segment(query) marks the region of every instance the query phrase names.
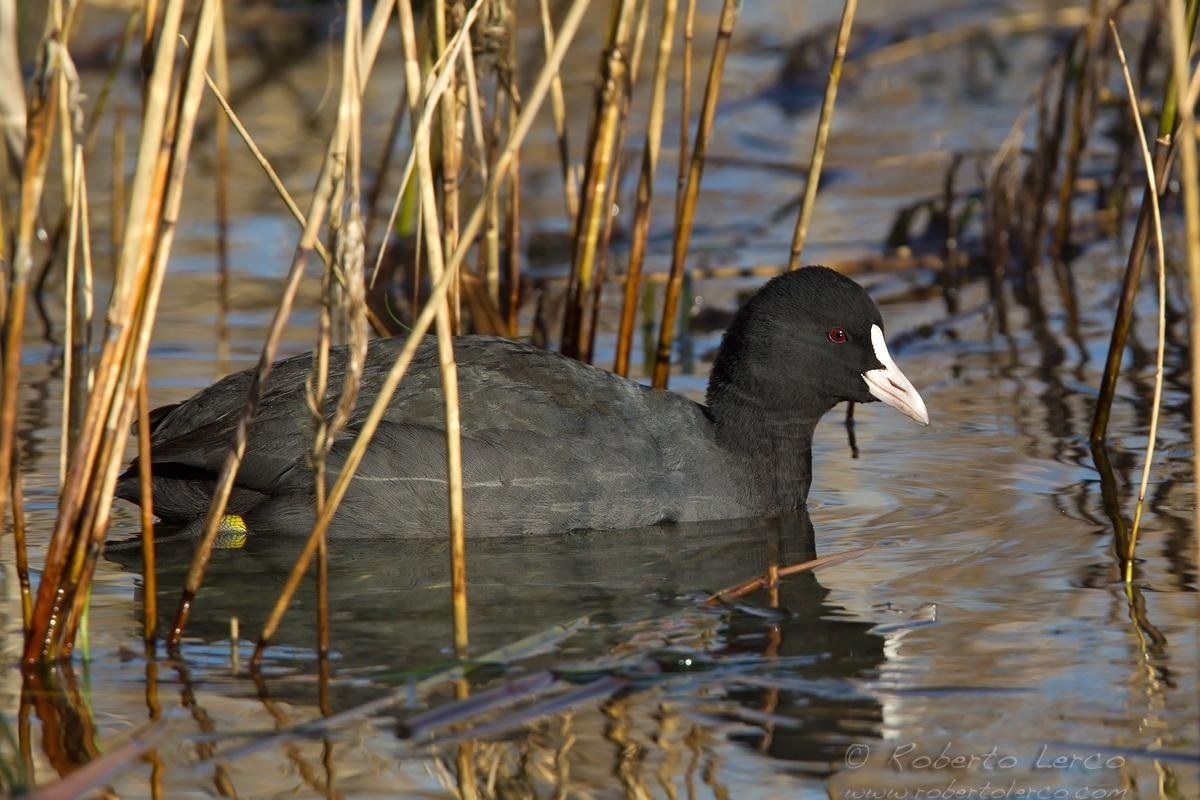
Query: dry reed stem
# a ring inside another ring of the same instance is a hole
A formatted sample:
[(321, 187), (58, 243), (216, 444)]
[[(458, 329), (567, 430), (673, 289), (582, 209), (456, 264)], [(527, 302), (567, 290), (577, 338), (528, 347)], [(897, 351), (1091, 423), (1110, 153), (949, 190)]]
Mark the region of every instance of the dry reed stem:
[(79, 244), (80, 215), (84, 210), (81, 201), (83, 173), (82, 152), (76, 152), (73, 165), (73, 175), (68, 196), (71, 210), (68, 219), (68, 242), (64, 298), (64, 324), (63, 375), (62, 379), (63, 391), (60, 419), (60, 442), (58, 483), (60, 492), (66, 479), (67, 458), (72, 440), (73, 421), (71, 417), (71, 406), (79, 400), (73, 393), (76, 382), (74, 340), (78, 332), (74, 324), (78, 306), (75, 294), (78, 272), (76, 255)]
[[(466, 115), (470, 122), (475, 162), (478, 166), (481, 180), (486, 183), (488, 176), (488, 152), (485, 142), (485, 130), (473, 47), (463, 50), (463, 66), (464, 74), (462, 86), (466, 94)], [(499, 252), (499, 198), (489, 203), (482, 249), (482, 273), (487, 296), (496, 309), (500, 309)], [(499, 115), (500, 107), (498, 103), (493, 113)]]
[[(625, 281), (623, 303), (613, 372), (623, 376), (628, 376), (645, 256), (649, 235), (655, 176), (660, 152), (665, 115), (666, 93), (671, 63), (672, 42), (674, 37), (678, 4), (677, 0), (664, 0), (646, 135), (642, 162), (636, 194), (633, 229)], [(680, 125), (686, 129), (686, 119)]]
[[(411, 22), (405, 23), (406, 15), (411, 18), (411, 8), (405, 9), (402, 4), (397, 4), (399, 24), (402, 42), (405, 89), (405, 99), (410, 119), (410, 124), (415, 132), (419, 117), (419, 111), (422, 94), (418, 51), (415, 39), (415, 33), (410, 37), (406, 32), (414, 32), (415, 24)], [(402, 172), (401, 180), (391, 207), (386, 226), (387, 230), (393, 230), (409, 191), (410, 183), (416, 170), (416, 156), (415, 149), (411, 149)], [(379, 247), (370, 278), (372, 284), (378, 279), (387, 247), (385, 238)]]
[[(1187, 89), (1189, 85), (1189, 65), (1191, 30), (1194, 26), (1197, 0), (1189, 0), (1187, 20), (1194, 25), (1186, 25), (1183, 0), (1168, 0), (1170, 26), (1172, 70), (1179, 106), (1180, 180), (1183, 190), (1185, 216), (1186, 246), (1185, 254), (1189, 279), (1193, 323), (1191, 327), (1192, 420), (1200, 419), (1200, 396), (1194, 377), (1200, 374), (1200, 327), (1194, 321), (1200, 314), (1200, 179), (1197, 175), (1198, 164), (1194, 105), (1187, 105)], [(1200, 439), (1193, 424), (1193, 462), (1195, 470), (1200, 470)], [(1200, 502), (1194, 505), (1194, 531), (1197, 535), (1197, 548), (1200, 553)], [(1200, 500), (1200, 483), (1195, 488), (1198, 502)]]
[[(81, 160), (76, 152), (77, 134), (82, 132), (82, 113), (79, 102), (79, 78), (68, 53), (60, 61), (60, 66), (52, 78), (59, 84), (56, 99), (59, 106), (57, 117), (60, 171), (64, 203), (59, 215), (58, 231), (60, 237), (63, 227), (67, 229), (69, 246), (67, 255), (68, 273), (73, 269), (75, 256), (74, 247), (79, 234), (78, 217), (79, 187), (75, 176)], [(84, 236), (90, 236), (90, 231), (84, 231)], [(65, 430), (59, 435), (65, 435)]]
[[(217, 292), (218, 298), (216, 372), (223, 376), (228, 370), (229, 353), (228, 304), (231, 279), (229, 248), (229, 177), (231, 168), (229, 138), (230, 120), (221, 107), (213, 109), (215, 162), (214, 179), (217, 238)], [(223, 95), (228, 95), (230, 84), (226, 37), (224, 0), (217, 0), (217, 4), (212, 58), (216, 84)]]
[[(520, 236), (521, 216), (521, 175), (519, 155), (512, 159), (509, 169), (505, 224), (506, 263), (505, 268), (508, 279), (508, 294), (506, 308), (507, 336), (514, 337), (518, 334), (519, 312), (521, 293), (521, 241)], [(508, 105), (508, 127), (512, 128), (517, 118), (519, 101), (516, 95), (516, 89), (512, 88), (510, 101)]]
[[(227, 93), (207, 71), (204, 77), (210, 91), (222, 110), (224, 115), (229, 121), (291, 214), (303, 230), (307, 224), (305, 214), (299, 207), (265, 155), (257, 145), (251, 133), (245, 127), (227, 99)], [(332, 257), (320, 239), (315, 239), (314, 248), (318, 255), (327, 266), (330, 262)]]
[(115, 273), (121, 249), (122, 233), (125, 227), (126, 187), (125, 161), (126, 147), (125, 112), (123, 108), (118, 108), (114, 117), (111, 183), (110, 257), (112, 269)]
[(639, 66), (646, 37), (649, 3), (644, 1), (641, 5), (629, 58), (628, 83), (618, 108), (617, 137), (613, 150), (614, 156), (606, 199), (604, 207), (608, 213), (603, 214), (597, 265), (592, 288), (590, 321), (586, 328), (586, 361), (592, 362), (602, 309), (603, 288), (608, 279), (607, 270), (612, 237), (615, 228), (621, 165), (620, 154), (624, 151), (625, 138), (629, 130), (628, 121), (632, 97), (632, 83), (637, 79)]
[[(18, 580), (22, 614), (22, 632), (27, 639), (32, 627), (33, 599), (27, 549), (27, 533), (23, 503), (17, 502), (13, 504), (13, 524), (12, 529), (14, 540), (15, 564)], [(19, 470), (14, 470), (12, 476), (12, 486), (14, 497), (22, 496), (22, 478)]]
[(857, 0), (845, 0), (838, 30), (832, 62), (826, 84), (801, 205), (793, 235), (788, 264), (789, 271), (799, 268), (814, 207), (830, 131), (835, 104), (857, 5)]
[(581, 190), (579, 214), (572, 225), (573, 255), (563, 321), (561, 350), (565, 354), (590, 363), (588, 302), (597, 273), (597, 261), (602, 227), (611, 217), (610, 202), (619, 138), (632, 79), (629, 70), (629, 43), (636, 7), (636, 0), (621, 0), (611, 6), (608, 31), (595, 92), (583, 184)]
[(137, 442), (139, 465), (140, 515), (143, 588), (143, 640), (148, 645), (155, 640), (157, 625), (157, 583), (152, 483), (152, 467), (150, 437), (150, 410), (147, 369), (140, 383), (137, 401), (138, 407)]
[[(456, 785), (459, 797), (463, 800), (475, 800), (479, 795), (475, 772), (475, 742), (468, 739), (459, 742), (455, 750), (456, 776)], [(455, 682), (454, 690), (456, 699), (462, 700), (469, 696), (469, 684), (464, 678)], [(489, 791), (488, 796), (495, 796)]]
[[(68, 656), (90, 572), (86, 552), (98, 550), (120, 455), (115, 439), (125, 437), (132, 403), (122, 401), (133, 363), (134, 328), (147, 322), (139, 307), (142, 297), (153, 292), (148, 260), (143, 254), (141, 238), (152, 235), (161, 197), (160, 178), (164, 173), (160, 154), (174, 63), (175, 39), (182, 13), (182, 3), (172, 3), (164, 16), (164, 38), (171, 45), (158, 48), (153, 76), (147, 92), (145, 130), (131, 201), (131, 211), (110, 303), (110, 319), (134, 322), (108, 327), (94, 391), (90, 392), (85, 420), (71, 454), (69, 478), (60, 499), (60, 512), (49, 545), (30, 635), (26, 639), (23, 660), (29, 663)], [(67, 585), (62, 582), (68, 554), (72, 561)]]
[[(340, 128), (345, 131), (344, 150), (335, 155), (335, 164), (344, 165), (343, 172), (334, 179), (335, 201), (330, 220), (330, 228), (335, 241), (335, 258), (325, 273), (326, 293), (322, 305), (317, 384), (311, 403), (317, 412), (313, 453), (314, 479), (321, 478), (316, 484), (318, 509), (324, 502), (325, 458), (350, 418), (358, 396), (368, 343), (365, 312), (364, 251), (365, 246), (361, 208), (362, 75), (360, 62), (362, 53), (361, 0), (351, 0), (347, 7), (344, 33), (342, 83), (339, 105)], [(328, 351), (333, 313), (339, 316), (343, 335), (347, 341), (346, 362), (337, 404), (328, 423), (322, 410), (327, 390)], [(329, 651), (329, 624), (327, 547), (323, 536), (318, 555), (318, 610), (319, 652), (323, 658)]]
[[(563, 182), (564, 197), (568, 220), (572, 223), (579, 218), (579, 192), (571, 162), (568, 131), (566, 125), (566, 111), (561, 78), (557, 73), (553, 76), (550, 89), (551, 105), (555, 131), (556, 131)], [(542, 25), (545, 53), (548, 60), (554, 48), (555, 38), (549, 8), (549, 0), (538, 0)]]
[(1166, 301), (1165, 262), (1161, 213), (1158, 201), (1159, 190), (1155, 178), (1153, 161), (1140, 115), (1138, 99), (1127, 64), (1125, 55), (1116, 26), (1110, 18), (1108, 23), (1120, 64), (1130, 106), (1134, 127), (1137, 134), (1146, 171), (1148, 195), (1151, 199), (1154, 225), (1159, 308), (1158, 312), (1157, 345), (1154, 389), (1146, 453), (1129, 539), (1127, 551), (1124, 555), (1124, 579), (1127, 584), (1132, 582), (1134, 558), (1156, 440), (1161, 407), (1165, 345), (1165, 305)]
[[(73, 368), (72, 375), (74, 387), (71, 393), (72, 399), (68, 414), (69, 425), (67, 429), (69, 434), (66, 440), (68, 449), (73, 446), (79, 435), (85, 403), (92, 384), (91, 350), (92, 326), (95, 302), (94, 293), (94, 267), (91, 249), (90, 205), (83, 152), (78, 152), (79, 161), (80, 199), (79, 210), (80, 228), (87, 233), (80, 237), (82, 269), (68, 278), (78, 282), (78, 288), (72, 290), (73, 299), (68, 305), (68, 315), (73, 317), (72, 336), (68, 343), (75, 354), (72, 358)], [(64, 391), (66, 384), (66, 374), (64, 374)]]
[[(469, 642), (466, 589), (466, 571), (461, 436), (457, 370), (454, 358), (452, 337), (454, 325), (453, 304), (448, 296), (446, 303), (437, 303), (435, 320), (440, 370), (442, 382), (446, 436), (448, 518), (454, 646), (457, 657), (465, 659)], [(458, 53), (470, 39), (470, 29), (482, 4), (480, 0), (468, 12), (452, 42), (444, 52), (443, 66), (427, 101), (426, 112), (414, 131), (414, 149), (417, 157), (418, 191), (422, 214), (424, 238), (431, 279), (440, 283), (444, 275), (449, 275), (451, 291), (456, 284), (456, 274), (446, 272), (442, 237), (439, 230), (439, 219), (431, 150), (432, 123), (429, 115), (435, 102), (441, 104), (444, 137), (446, 133), (446, 106), (457, 101), (449, 93), (456, 88), (455, 76)], [(406, 9), (401, 12), (402, 26), (412, 26), (411, 12)], [(407, 28), (404, 33), (406, 43), (415, 39), (413, 31)], [(441, 152), (446, 153), (448, 143), (443, 139)]]
[[(448, 85), (439, 102), (440, 112), (440, 135), (437, 141), (440, 158), (441, 200), (440, 206), (435, 202), (433, 210), (440, 214), (441, 224), (437, 237), (444, 251), (452, 251), (457, 245), (460, 223), (460, 180), (462, 164), (462, 139), (463, 133), (461, 107), (466, 104), (460, 96), (462, 88), (459, 78), (458, 59), (445, 60), (448, 27), (446, 0), (435, 0), (432, 16), (435, 28), (434, 47), (435, 61), (444, 63), (443, 69)], [(456, 274), (452, 282), (448, 302), (449, 330), (452, 335), (461, 331), (461, 286), (460, 275)], [(461, 8), (462, 0), (455, 0), (451, 8), (456, 12)], [(433, 172), (428, 172), (428, 180), (433, 181)], [(418, 130), (413, 140), (422, 134)], [(423, 182), (419, 182), (419, 189), (423, 187)], [(423, 210), (428, 214), (430, 207)]]
[[(113, 426), (107, 430), (95, 485), (100, 487), (89, 524), (75, 553), (71, 576), (80, 583), (62, 630), (66, 643), (72, 642), (88, 596), (87, 589), (106, 530), (109, 511), (123, 449), (120, 443), (127, 435), (138, 391), (144, 381), (150, 337), (183, 198), (183, 190), (195, 125), (204, 91), (203, 73), (210, 54), (215, 25), (215, 0), (209, 0), (201, 5), (194, 31), (194, 40), (188, 53), (188, 62), (177, 91), (177, 100), (168, 111), (171, 116), (165, 141), (169, 146), (169, 157), (165, 151), (159, 157), (157, 166), (164, 182), (153, 229), (146, 238), (139, 255), (150, 268), (141, 288), (141, 297), (137, 305), (131, 348), (124, 351), (122, 370), (118, 375), (118, 408), (108, 414)], [(163, 38), (160, 43), (173, 57), (176, 43), (174, 39)]]
[[(26, 128), (26, 98), (18, 45), (19, 35), (18, 3), (14, 0), (0, 0), (0, 85), (0, 160), (6, 161), (10, 172), (19, 172), (24, 155)], [(0, 245), (0, 262), (7, 257), (6, 242)], [(0, 300), (0, 319), (3, 319), (3, 300)], [(0, 223), (4, 223), (2, 210), (0, 212)], [(7, 227), (0, 225), (0, 231), (8, 231)], [(0, 291), (4, 288), (0, 283)]]
[(691, 116), (694, 56), (694, 37), (696, 6), (696, 0), (687, 0), (682, 28), (682, 42), (680, 84), (679, 138), (674, 212), (675, 216), (674, 220), (677, 230), (683, 206), (690, 153), (689, 127)]
[[(48, 39), (43, 55), (40, 86), (46, 87), (44, 95), (34, 94), (29, 100), (26, 128), (26, 150), (20, 184), (20, 198), (14, 249), (7, 285), (7, 298), (2, 302), (3, 318), (3, 357), (0, 362), (3, 369), (0, 375), (0, 521), (4, 518), (18, 466), (14, 444), (20, 358), (29, 277), (33, 262), (34, 235), (45, 182), (53, 123), (58, 111), (57, 95), (61, 83), (54, 78), (61, 65), (62, 46)], [(13, 506), (21, 502), (21, 497), (12, 491)], [(56, 3), (51, 8), (61, 16), (61, 5)], [(53, 15), (48, 15), (48, 25), (52, 24)]]
[[(63, 66), (70, 74), (71, 99), (69, 104), (72, 109), (75, 132), (83, 141), (82, 148), (86, 158), (90, 154), (99, 129), (99, 124), (106, 109), (112, 88), (121, 72), (125, 53), (137, 30), (138, 13), (130, 14), (120, 41), (110, 60), (110, 65), (91, 110), (86, 114), (87, 120), (83, 124), (82, 97), (79, 90), (78, 76), (68, 57)], [(73, 207), (67, 201), (59, 211), (57, 219), (48, 235), (48, 243), (35, 285), (35, 293), (41, 295), (44, 290), (44, 284), (55, 262), (64, 230), (69, 227), (69, 215)], [(66, 151), (71, 148), (68, 136), (60, 137), (64, 160), (61, 174), (64, 180), (64, 198), (70, 198), (69, 189), (71, 170), (67, 163)], [(64, 22), (62, 42), (64, 47), (68, 44), (77, 18), (76, 13), (83, 3), (72, 3), (69, 7), (68, 20)], [(114, 212), (114, 225), (120, 214)]]
[(95, 304), (94, 287), (94, 266), (91, 247), (90, 205), (84, 153), (79, 153), (80, 196), (82, 200), (79, 206), (80, 228), (87, 233), (80, 238), (81, 247), (82, 272), (77, 276), (80, 284), (75, 294), (76, 299), (70, 304), (71, 313), (76, 317), (74, 325), (74, 339), (71, 345), (78, 355), (74, 358), (75, 380), (74, 400), (70, 411), (71, 433), (68, 440), (72, 447), (79, 434), (85, 402), (92, 383), (91, 351), (92, 327)]
[(159, 0), (146, 0), (143, 11), (144, 15), (144, 23), (142, 43), (142, 72), (143, 76), (150, 74), (153, 67), (155, 26), (158, 15)]
[(740, 584), (718, 591), (705, 600), (703, 605), (712, 606), (728, 600), (740, 598), (760, 588), (770, 588), (773, 583), (777, 584), (779, 579), (858, 558), (868, 552), (877, 549), (879, 545), (871, 545), (785, 566), (771, 565), (764, 574), (747, 580)]
[[(658, 339), (652, 384), (655, 389), (666, 389), (669, 377), (672, 345), (676, 319), (701, 179), (715, 115), (721, 80), (739, 5), (735, 0), (724, 0), (711, 60), (700, 117), (697, 124), (697, 133), (694, 150), (691, 155), (681, 202), (678, 208), (670, 274), (666, 288)], [(686, 129), (686, 121), (680, 125)]]
[(330, 492), (330, 500), (323, 514), (318, 517), (303, 550), (298, 556), (276, 603), (264, 626), (251, 661), (251, 667), (259, 665), (268, 642), (272, 638), (314, 552), (320, 530), (327, 528), (332, 519), (332, 510), (343, 496), (389, 403), (391, 397), (405, 373), (447, 290), (452, 273), (461, 267), (471, 243), (479, 233), (485, 217), (487, 199), (496, 195), (533, 124), (548, 91), (551, 78), (558, 70), (587, 9), (588, 0), (574, 0), (564, 17), (556, 45), (534, 85), (504, 148), (498, 156), (486, 188), (463, 229), (459, 247), (451, 254), (441, 278), (432, 286), (425, 305), (415, 321), (404, 347), (381, 385), (378, 397), (369, 412)]

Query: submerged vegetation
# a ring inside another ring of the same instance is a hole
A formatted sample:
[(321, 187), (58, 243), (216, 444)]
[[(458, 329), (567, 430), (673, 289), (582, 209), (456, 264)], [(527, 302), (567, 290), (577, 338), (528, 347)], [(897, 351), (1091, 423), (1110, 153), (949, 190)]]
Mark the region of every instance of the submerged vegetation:
[[(0, 406), (0, 507), (20, 583), (27, 702), (16, 732), (0, 731), (0, 789), (30, 789), (29, 711), (67, 727), (70, 716), (50, 699), (69, 689), (76, 646), (86, 625), (91, 579), (110, 526), (111, 496), (134, 428), (141, 463), (149, 464), (150, 395), (147, 376), (174, 240), (198, 147), (215, 161), (221, 294), (232, 293), (227, 258), (230, 147), (247, 147), (295, 219), (299, 235), (211, 509), (179, 586), (159, 587), (152, 502), (141, 508), (142, 625), (148, 664), (162, 646), (185, 673), (181, 644), (202, 591), (248, 429), (311, 265), (320, 264), (320, 307), (313, 345), (320, 356), (338, 342), (350, 346), (344, 384), (331, 385), (326, 358), (316, 357), (309, 385), (318, 514), (247, 660), (253, 678), (308, 573), (314, 573), (323, 717), (219, 749), (203, 740), (197, 775), (215, 772), (219, 791), (236, 792), (226, 766), (262, 748), (290, 747), (360, 724), (379, 711), (449, 686), (454, 699), (401, 720), (402, 755), (458, 746), (452, 781), (462, 796), (525, 796), (568, 781), (553, 753), (530, 754), (522, 789), (498, 790), (512, 766), (483, 740), (602, 701), (616, 740), (621, 738), (623, 698), (636, 691), (664, 692), (708, 672), (723, 692), (771, 681), (738, 671), (736, 660), (683, 664), (663, 656), (663, 642), (706, 635), (713, 618), (697, 608), (732, 604), (751, 591), (777, 592), (779, 580), (863, 554), (855, 551), (768, 564), (764, 573), (631, 636), (587, 674), (552, 666), (502, 680), (474, 695), (468, 678), (484, 667), (542, 654), (576, 633), (570, 624), (481, 656), (472, 654), (468, 632), (470, 531), (464, 530), (452, 335), (465, 331), (529, 338), (591, 363), (599, 358), (598, 336), (615, 329), (613, 371), (628, 376), (639, 336), (651, 357), (646, 370), (656, 388), (668, 386), (690, 279), (689, 252), (720, 111), (727, 53), (737, 34), (738, 2), (538, 2), (505, 0), (304, 4), (285, 12), (270, 5), (165, 0), (136, 4), (102, 61), (109, 67), (101, 92), (83, 93), (76, 43), (94, 0), (51, 0), (44, 5), (0, 0), (0, 50), (15, 56), (18, 27), (42, 30), (25, 64), (0, 56), (0, 114), (8, 163), (0, 205), (0, 322), (4, 328)], [(1200, 1), (1091, 4), (950, 30), (855, 28), (856, 2), (846, 0), (839, 23), (796, 42), (765, 95), (786, 97), (789, 113), (818, 106), (820, 119), (795, 216), (793, 245), (768, 272), (801, 265), (841, 81), (925, 51), (967, 40), (1002, 69), (1004, 35), (1034, 33), (1054, 40), (1057, 51), (999, 151), (954, 153), (940, 196), (915, 198), (896, 218), (884, 251), (839, 268), (932, 268), (947, 316), (961, 315), (964, 286), (986, 283), (988, 311), (1003, 332), (1017, 303), (1031, 327), (1045, 326), (1043, 285), (1054, 285), (1076, 330), (1074, 259), (1095, 241), (1128, 240), (1128, 264), (1090, 437), (1119, 564), (1137, 618), (1137, 538), (1155, 440), (1151, 432), (1136, 506), (1123, 508), (1108, 465), (1109, 412), (1147, 259), (1160, 302), (1155, 393), (1143, 401), (1157, 424), (1167, 346), (1190, 353), (1193, 376), (1200, 359), (1200, 206), (1194, 113), (1200, 82), (1191, 57)], [(330, 696), (331, 548), (324, 535), (381, 413), (427, 331), (439, 337), (446, 403), (450, 589), (454, 664), (367, 704), (335, 714)], [(269, 150), (237, 116), (253, 86), (232, 86), (227, 53), (237, 31), (272, 25), (284, 13), (308, 22), (290, 45), (298, 58), (331, 36), (330, 101), (337, 106), (311, 190), (301, 202), (290, 197)], [(58, 347), (63, 385), (60, 490), (54, 531), (35, 545), (25, 520), (18, 400), (24, 344), (40, 318)], [(559, 156), (563, 235), (552, 246), (570, 270), (557, 297), (540, 286), (526, 213), (526, 148), (535, 136), (553, 140)], [(410, 336), (336, 482), (324, 480), (324, 462), (355, 401), (367, 339), (373, 334)], [(136, 765), (177, 734), (171, 714), (156, 713), (145, 728), (45, 789), (47, 798), (95, 790)], [(383, 155), (364, 152), (364, 89), (372, 81), (389, 81), (396, 98)], [(588, 112), (565, 103), (562, 66), (587, 62), (595, 84)], [(110, 88), (136, 63), (142, 105), (128, 114), (110, 101)], [(647, 269), (653, 235), (670, 236), (668, 270)], [(399, 74), (380, 74), (379, 54), (399, 41)], [(110, 181), (111, 207), (98, 214), (89, 186)], [(93, 262), (92, 249), (107, 236), (112, 266)], [(688, 747), (664, 732), (667, 758), (682, 758)], [(638, 796), (634, 770), (616, 765), (627, 792)], [(112, 153), (99, 151), (100, 129), (110, 129)], [(175, 608), (156, 608), (164, 589), (178, 598)], [(1191, 341), (1180, 341), (1180, 319), (1191, 320)], [(603, 34), (581, 39), (581, 30), (603, 23)]]

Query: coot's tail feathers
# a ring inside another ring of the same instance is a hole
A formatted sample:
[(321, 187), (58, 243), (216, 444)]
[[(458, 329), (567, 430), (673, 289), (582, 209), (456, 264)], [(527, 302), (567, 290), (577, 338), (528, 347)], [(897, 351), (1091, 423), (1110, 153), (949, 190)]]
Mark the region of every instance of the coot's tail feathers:
[[(153, 470), (154, 513), (160, 518), (172, 522), (186, 522), (206, 513), (215, 487), (217, 475), (210, 470), (176, 463), (154, 463)], [(116, 497), (140, 504), (141, 492), (138, 462), (136, 458), (119, 478), (115, 488)], [(241, 514), (262, 502), (268, 495), (239, 485), (233, 489), (228, 506), (230, 513)]]
[[(140, 502), (140, 489), (138, 473), (139, 465), (139, 458), (135, 456), (119, 477), (115, 490), (115, 496), (134, 502)], [(149, 418), (150, 434), (154, 433), (164, 421), (180, 404), (176, 403), (160, 406), (150, 411)], [(138, 419), (131, 425), (131, 435), (138, 437)], [(215, 476), (209, 475), (210, 484)], [(159, 470), (155, 469), (156, 476)]]

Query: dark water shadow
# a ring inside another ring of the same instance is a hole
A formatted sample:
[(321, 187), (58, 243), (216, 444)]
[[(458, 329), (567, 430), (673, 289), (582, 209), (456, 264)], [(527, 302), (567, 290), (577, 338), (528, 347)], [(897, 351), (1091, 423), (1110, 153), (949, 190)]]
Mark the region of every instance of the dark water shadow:
[[(824, 775), (850, 744), (877, 734), (883, 717), (880, 703), (854, 681), (872, 675), (884, 659), (884, 638), (867, 622), (828, 601), (829, 591), (812, 571), (784, 578), (774, 593), (763, 589), (721, 607), (699, 610), (706, 595), (764, 573), (768, 565), (798, 563), (815, 557), (813, 528), (807, 514), (782, 520), (729, 521), (547, 537), (485, 538), (467, 544), (472, 655), (477, 655), (584, 616), (589, 623), (557, 652), (539, 657), (541, 667), (569, 669), (633, 649), (641, 657), (665, 663), (687, 661), (695, 675), (679, 702), (693, 703), (695, 686), (717, 687), (728, 707), (716, 717), (739, 722), (734, 741)], [(330, 575), (335, 709), (344, 708), (447, 664), (451, 639), (448, 554), (443, 543), (424, 540), (386, 542), (339, 540), (331, 544)], [(244, 550), (216, 552), (189, 624), (184, 652), (212, 658), (224, 650), (230, 616), (239, 617), (244, 637), (253, 641), (293, 562), (295, 543), (252, 538)], [(298, 592), (267, 659), (272, 696), (312, 703), (316, 690), (311, 679), (294, 681), (295, 676), (317, 674), (314, 592), (311, 582)], [(178, 542), (159, 548), (159, 608), (173, 611), (190, 559), (190, 542)], [(128, 571), (140, 571), (137, 548), (115, 548), (106, 554)], [(498, 673), (484, 669), (475, 679), (482, 685)], [(354, 677), (353, 685), (338, 685), (338, 677)]]

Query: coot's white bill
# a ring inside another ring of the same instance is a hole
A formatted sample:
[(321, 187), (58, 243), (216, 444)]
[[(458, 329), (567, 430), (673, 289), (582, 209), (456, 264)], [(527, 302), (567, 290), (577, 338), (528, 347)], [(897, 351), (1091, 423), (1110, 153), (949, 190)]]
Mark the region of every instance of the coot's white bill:
[(868, 371), (862, 374), (868, 385), (868, 392), (879, 400), (895, 408), (921, 424), (929, 425), (929, 417), (925, 403), (913, 385), (897, 366), (890, 355), (882, 330), (878, 325), (871, 325), (871, 335), (874, 352), (878, 361), (883, 364), (883, 368)]

